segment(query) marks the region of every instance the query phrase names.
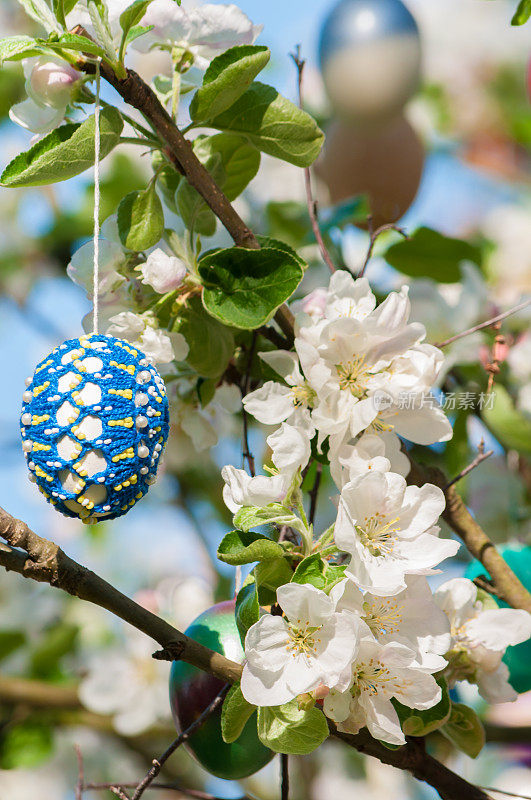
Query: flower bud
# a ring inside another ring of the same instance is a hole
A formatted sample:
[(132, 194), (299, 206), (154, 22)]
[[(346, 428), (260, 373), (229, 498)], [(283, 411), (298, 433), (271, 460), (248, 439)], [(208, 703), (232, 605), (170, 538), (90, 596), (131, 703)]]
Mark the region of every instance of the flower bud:
[(182, 260), (174, 256), (170, 256), (158, 247), (148, 257), (146, 262), (138, 267), (142, 275), (142, 283), (149, 285), (158, 293), (163, 294), (172, 291), (180, 286), (186, 275), (187, 271), (186, 266)]
[(311, 693), (305, 693), (297, 696), (298, 708), (303, 711), (310, 710), (315, 704), (315, 699)]
[(72, 94), (80, 78), (80, 74), (66, 62), (52, 59), (48, 60), (39, 59), (31, 72), (27, 85), (28, 92), (35, 101), (54, 108), (64, 108), (71, 100)]

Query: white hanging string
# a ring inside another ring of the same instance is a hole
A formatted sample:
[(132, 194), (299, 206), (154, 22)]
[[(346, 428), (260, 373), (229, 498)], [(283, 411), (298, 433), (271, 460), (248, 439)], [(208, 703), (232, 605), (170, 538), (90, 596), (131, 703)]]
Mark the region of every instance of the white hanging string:
[(94, 333), (98, 333), (99, 319), (99, 242), (100, 226), (99, 222), (100, 206), (100, 176), (99, 172), (100, 148), (100, 58), (97, 59), (95, 70), (96, 85), (94, 122), (95, 126), (95, 152), (94, 175), (94, 221), (93, 244), (93, 327)]

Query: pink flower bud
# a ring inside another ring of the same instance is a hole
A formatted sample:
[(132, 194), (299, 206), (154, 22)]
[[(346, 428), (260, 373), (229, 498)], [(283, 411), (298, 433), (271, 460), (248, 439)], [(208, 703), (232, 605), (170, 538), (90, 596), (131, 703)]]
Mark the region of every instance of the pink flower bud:
[(316, 700), (322, 700), (330, 693), (330, 689), (326, 686), (324, 684), (320, 684), (313, 692)]
[(327, 292), (325, 288), (317, 288), (311, 292), (302, 302), (302, 309), (313, 318), (323, 318), (327, 299)]
[(79, 73), (66, 62), (51, 60), (45, 60), (40, 59), (34, 67), (30, 75), (28, 89), (36, 101), (54, 108), (60, 108), (65, 106), (70, 102), (73, 91), (80, 77)]

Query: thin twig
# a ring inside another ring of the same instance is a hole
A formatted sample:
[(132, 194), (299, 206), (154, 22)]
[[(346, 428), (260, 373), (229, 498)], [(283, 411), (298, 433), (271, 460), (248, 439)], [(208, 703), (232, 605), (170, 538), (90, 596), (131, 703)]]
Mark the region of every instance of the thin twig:
[(445, 491), (467, 475), (484, 461), (494, 454), (494, 450), (490, 450), (485, 453), (484, 448), (484, 440), (482, 439), (478, 447), (478, 454), (474, 460), (456, 476), (445, 486)]
[[(311, 169), (308, 167), (304, 169), (305, 187), (309, 215), (312, 228), (323, 259), (332, 273), (336, 272), (336, 268), (324, 241), (318, 219), (318, 204), (313, 195), (311, 177)], [(299, 107), (303, 110), (303, 74), (306, 61), (301, 58), (301, 50), (300, 45), (297, 45), (295, 52), (290, 55), (297, 69), (298, 81), (298, 97)]]
[(402, 235), (405, 239), (409, 239), (407, 232), (393, 223), (387, 223), (383, 224), (374, 230), (372, 228), (372, 218), (370, 215), (368, 219), (369, 227), (369, 237), (370, 235), (369, 245), (364, 262), (358, 275), (359, 278), (363, 277), (371, 257), (377, 240), (384, 232), (392, 230)]
[(310, 498), (310, 507), (308, 520), (310, 524), (313, 524), (314, 522), (317, 506), (318, 495), (321, 481), (322, 473), (322, 464), (319, 462), (317, 462), (316, 469), (316, 473), (314, 483), (312, 488), (309, 494)]
[(281, 800), (289, 800), (289, 760), (287, 754), (281, 754)]
[(208, 718), (221, 704), (230, 687), (227, 683), (200, 715), (185, 731), (181, 733), (167, 749), (160, 758), (154, 759), (150, 769), (142, 780), (138, 785), (132, 797), (132, 800), (139, 800), (145, 791), (159, 774), (164, 764), (171, 756)]
[(129, 796), (121, 787), (116, 785), (109, 786), (109, 790), (121, 800), (132, 800)]
[(81, 749), (79, 745), (75, 743), (74, 747), (76, 754), (78, 765), (78, 780), (76, 786), (75, 792), (75, 796), (76, 800), (82, 800), (83, 796), (84, 778), (84, 770), (83, 759)]
[(528, 307), (531, 303), (531, 298), (526, 300), (505, 312), (470, 328), (443, 341), (435, 344), (435, 346), (441, 348), (446, 346), (456, 341), (480, 330), (487, 328)]
[(517, 798), (517, 800), (531, 800), (531, 796), (527, 795), (524, 795), (519, 792), (513, 792), (494, 787), (488, 787), (482, 786), (478, 787), (486, 791), (495, 792), (505, 795), (510, 797)]

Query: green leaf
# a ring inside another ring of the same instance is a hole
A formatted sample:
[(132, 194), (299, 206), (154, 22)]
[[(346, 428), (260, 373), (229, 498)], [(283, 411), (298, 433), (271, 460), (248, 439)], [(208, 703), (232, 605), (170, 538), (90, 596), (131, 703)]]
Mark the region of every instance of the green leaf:
[(152, 0), (136, 0), (132, 4), (125, 9), (120, 15), (119, 20), (121, 28), (125, 35), (126, 35), (130, 28), (138, 24), (142, 19), (146, 12), (146, 11)]
[(330, 565), (321, 557), (319, 553), (314, 553), (301, 561), (293, 574), (291, 581), (297, 583), (303, 584), (308, 583), (319, 589), (327, 592), (337, 583), (344, 578), (345, 566)]
[(287, 243), (278, 239), (267, 236), (257, 235), (257, 240), (262, 248), (268, 248), (268, 247), (276, 249), (288, 254), (298, 261), (303, 270), (306, 270), (308, 266), (307, 262), (298, 254), (296, 250)]
[(442, 677), (436, 680), (441, 688), (442, 694), (440, 702), (436, 705), (426, 710), (418, 710), (410, 708), (393, 699), (392, 702), (398, 714), (403, 732), (407, 736), (425, 736), (441, 727), (449, 720), (451, 712), (451, 703), (445, 679)]
[(18, 60), (40, 53), (40, 48), (36, 40), (28, 36), (12, 36), (0, 40), (0, 64), (5, 61), (14, 60)]
[(531, 421), (516, 408), (512, 399), (504, 387), (498, 384), (494, 389), (493, 393), (494, 397), (487, 402), (481, 412), (481, 416), (494, 435), (504, 447), (529, 455), (531, 454)]
[(234, 523), (240, 531), (248, 532), (252, 527), (268, 524), (286, 525), (300, 531), (305, 536), (308, 532), (301, 519), (280, 503), (272, 503), (265, 507), (257, 507), (255, 506), (243, 507), (234, 515)]
[(155, 183), (153, 180), (145, 191), (133, 191), (125, 196), (118, 207), (117, 220), (120, 239), (123, 245), (134, 251), (143, 251), (153, 246), (159, 242), (164, 232), (164, 217), (162, 205), (155, 188)]
[(180, 309), (178, 318), (172, 329), (182, 334), (189, 345), (189, 352), (186, 359), (187, 363), (200, 375), (207, 378), (217, 378), (223, 374), (234, 353), (234, 336), (231, 330), (206, 313), (199, 297), (191, 297), (186, 306)]
[(193, 141), (194, 152), (202, 163), (207, 166), (211, 158), (219, 154), (221, 161), (221, 175), (219, 181), (224, 193), (230, 201), (235, 200), (257, 174), (260, 164), (260, 154), (242, 136), (235, 134), (222, 133), (211, 136), (199, 136)]
[(286, 557), (272, 559), (259, 562), (253, 570), (256, 584), (258, 588), (258, 598), (261, 605), (273, 605), (276, 601), (276, 590), (281, 586), (290, 583), (293, 573)]
[(514, 26), (519, 26), (525, 24), (529, 19), (531, 15), (531, 0), (521, 0), (512, 19), (510, 23)]
[(190, 116), (195, 123), (205, 122), (220, 114), (232, 106), (235, 102), (251, 85), (254, 79), (270, 60), (270, 52), (268, 48), (263, 46), (244, 45), (233, 47), (213, 59), (205, 73), (202, 86), (197, 91), (190, 104)]
[(97, 42), (101, 45), (107, 56), (112, 61), (116, 59), (116, 52), (113, 40), (111, 29), (109, 24), (107, 7), (102, 3), (97, 5), (93, 0), (89, 0), (88, 5), (89, 14), (94, 30), (95, 35)]
[(25, 10), (28, 15), (44, 27), (48, 33), (53, 31), (59, 33), (61, 32), (61, 28), (50, 8), (44, 0), (17, 0)]
[(15, 630), (0, 630), (0, 661), (2, 661), (26, 643), (26, 637), (23, 631)]
[(475, 711), (466, 705), (458, 703), (453, 703), (449, 720), (440, 728), (440, 732), (454, 744), (454, 746), (472, 758), (476, 758), (481, 751), (485, 743), (485, 732), (482, 724)]
[(130, 28), (125, 38), (124, 45), (124, 52), (130, 43), (137, 39), (141, 36), (151, 31), (156, 26), (152, 25), (146, 26), (137, 25)]
[(223, 740), (227, 743), (231, 743), (237, 740), (240, 736), (246, 723), (255, 711), (256, 707), (246, 701), (243, 695), (239, 684), (234, 684), (231, 687), (224, 701), (221, 716), (221, 728)]
[(203, 302), (207, 311), (222, 322), (240, 329), (253, 330), (266, 323), (274, 314), (277, 308), (291, 296), (303, 277), (303, 270), (296, 259), (283, 251), (273, 248), (264, 248), (260, 250), (251, 250), (233, 247), (208, 254), (200, 260), (198, 269), (204, 284)]
[[(0, 179), (0, 183), (5, 187), (35, 186), (44, 185), (65, 180), (83, 172), (94, 164), (95, 157), (94, 150), (94, 116), (91, 116), (81, 124), (67, 124), (59, 127), (37, 142), (27, 151), (20, 154), (7, 165)], [(114, 107), (103, 108), (100, 115), (100, 161), (118, 144), (123, 126), (122, 117)]]
[(157, 184), (159, 189), (168, 208), (177, 213), (177, 208), (175, 202), (175, 195), (181, 181), (181, 175), (169, 164), (160, 151), (155, 151), (152, 156), (152, 165), (154, 172), (157, 172)]
[(297, 567), (292, 577), (292, 582), (302, 584), (308, 583), (319, 589), (324, 590), (326, 583), (326, 563), (318, 553), (309, 556), (302, 560)]
[(467, 260), (481, 266), (481, 250), (465, 241), (447, 237), (427, 227), (419, 227), (410, 238), (391, 245), (384, 255), (387, 262), (402, 273), (414, 277), (428, 277), (438, 282), (451, 283), (461, 281), (460, 263)]
[(304, 755), (313, 751), (328, 737), (329, 731), (325, 716), (321, 711), (314, 707), (308, 710), (299, 710), (297, 701), (295, 700), (281, 706), (258, 708), (258, 735), (263, 744), (275, 752), (296, 755)]
[(244, 646), (246, 634), (250, 627), (258, 621), (260, 613), (256, 583), (252, 581), (243, 586), (237, 595), (235, 609), (235, 617), (242, 644)]
[(122, 37), (120, 45), (119, 57), (122, 61), (128, 43), (138, 36), (145, 32), (145, 29), (141, 29), (137, 36), (130, 37), (131, 30), (139, 24), (152, 0), (136, 0), (132, 4), (123, 11), (119, 17), (120, 25), (122, 29)]
[(95, 42), (91, 41), (87, 37), (71, 33), (67, 33), (61, 35), (57, 40), (43, 41), (39, 40), (39, 43), (53, 49), (62, 50), (70, 50), (79, 51), (103, 57), (105, 54), (104, 50)]
[[(213, 136), (199, 136), (193, 143), (194, 153), (230, 200), (235, 200), (256, 174), (260, 164), (260, 154), (243, 137), (232, 134), (218, 134)], [(200, 194), (186, 181), (182, 181), (175, 196), (178, 211), (188, 229), (205, 236), (212, 236), (216, 228), (216, 217)]]
[(228, 109), (210, 121), (212, 127), (225, 131), (232, 131), (247, 136), (257, 149), (300, 167), (310, 166), (319, 154), (324, 140), (324, 135), (313, 118), (281, 95), (274, 88), (255, 81), (248, 90)]
[(225, 535), (218, 548), (217, 555), (220, 560), (231, 565), (241, 565), (285, 556), (282, 546), (263, 535), (255, 532), (233, 531)]

